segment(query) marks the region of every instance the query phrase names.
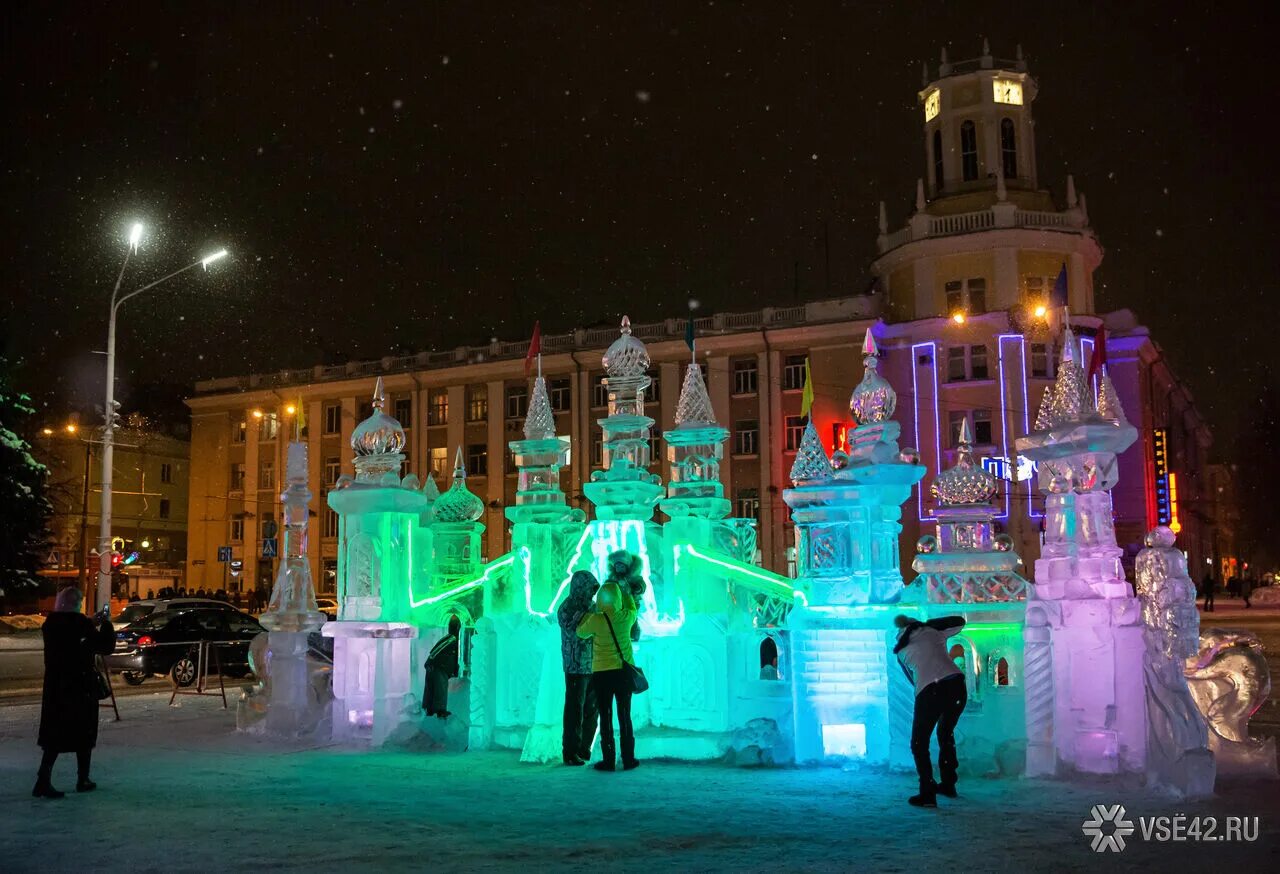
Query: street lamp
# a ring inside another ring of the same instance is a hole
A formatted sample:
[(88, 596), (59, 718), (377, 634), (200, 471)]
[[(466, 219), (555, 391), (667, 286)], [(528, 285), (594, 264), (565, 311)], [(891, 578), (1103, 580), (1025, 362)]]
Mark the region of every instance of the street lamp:
[(126, 252), (112, 293), (108, 327), (107, 356), (102, 460), (99, 565), (95, 603), (96, 609), (109, 611), (112, 573), (111, 556), (111, 532), (113, 437), (116, 426), (116, 409), (118, 405), (114, 398), (114, 387), (116, 324), (118, 311), (126, 301), (198, 266), (206, 270), (210, 264), (226, 256), (226, 248), (218, 251), (122, 296), (119, 294), (125, 270), (132, 254), (136, 253), (144, 231), (142, 223), (134, 223), (130, 230)]

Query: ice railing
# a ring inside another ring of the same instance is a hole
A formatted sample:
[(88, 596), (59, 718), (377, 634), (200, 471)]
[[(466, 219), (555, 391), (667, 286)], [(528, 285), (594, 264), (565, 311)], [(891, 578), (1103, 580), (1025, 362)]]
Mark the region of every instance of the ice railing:
[(937, 573), (922, 575), (925, 580), (928, 601), (932, 603), (990, 603), (1026, 601), (1028, 592), (1028, 582), (1015, 574), (993, 573), (984, 575)]

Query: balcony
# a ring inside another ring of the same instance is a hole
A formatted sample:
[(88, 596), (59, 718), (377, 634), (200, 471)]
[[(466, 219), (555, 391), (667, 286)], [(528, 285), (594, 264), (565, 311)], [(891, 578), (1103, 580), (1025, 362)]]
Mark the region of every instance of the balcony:
[(920, 211), (913, 215), (906, 226), (891, 233), (881, 234), (877, 240), (878, 253), (883, 254), (908, 243), (920, 240), (999, 229), (1011, 228), (1045, 230), (1061, 230), (1085, 232), (1088, 228), (1087, 216), (1081, 208), (1070, 208), (1064, 211), (1028, 210), (1021, 209), (1008, 202), (1000, 202), (985, 210), (937, 216)]

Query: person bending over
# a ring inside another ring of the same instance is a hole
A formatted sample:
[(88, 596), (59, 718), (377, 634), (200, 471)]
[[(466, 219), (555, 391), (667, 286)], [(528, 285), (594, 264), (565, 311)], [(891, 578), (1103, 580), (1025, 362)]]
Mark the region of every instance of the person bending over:
[[(924, 622), (899, 614), (893, 622), (899, 630), (894, 651), (903, 670), (913, 684), (916, 693), (910, 747), (919, 777), (919, 793), (907, 800), (913, 806), (936, 807), (936, 794), (956, 798), (958, 758), (956, 754), (954, 730), (967, 701), (965, 678), (948, 654), (947, 639), (964, 627), (965, 619), (960, 616), (941, 617)], [(939, 748), (939, 782), (935, 783), (930, 756), (930, 739), (936, 728)]]

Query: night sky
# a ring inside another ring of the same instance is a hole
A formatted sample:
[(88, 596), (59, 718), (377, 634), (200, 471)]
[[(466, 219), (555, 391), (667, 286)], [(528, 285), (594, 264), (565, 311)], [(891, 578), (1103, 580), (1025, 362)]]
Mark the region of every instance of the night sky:
[(1107, 252), (1099, 277), (1098, 308), (1131, 307), (1151, 329), (1205, 410), (1226, 456), (1254, 414), (1255, 387), (1276, 377), (1276, 208), (1274, 13), (1215, 3), (1186, 12), (1176, 4), (805, 4), (790, 12), (777, 3), (367, 4), (283, 3), (4, 5), (3, 282), (8, 353), (24, 362), (20, 376), (53, 415), (100, 397), (107, 302), (131, 219), (151, 228), (126, 289), (226, 245), (235, 258), (128, 305), (120, 342), (123, 393), (149, 381), (180, 381), (527, 336), (536, 317), (547, 332), (613, 321), (624, 311), (639, 321), (683, 315), (690, 296), (712, 313), (864, 291), (882, 198), (896, 227), (906, 219), (922, 167), (920, 62), (976, 57), (986, 35), (996, 56), (1011, 57), (1020, 41), (1041, 90), (1035, 108), (1040, 179), (1061, 200), (1066, 172), (1073, 172)]

